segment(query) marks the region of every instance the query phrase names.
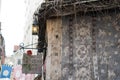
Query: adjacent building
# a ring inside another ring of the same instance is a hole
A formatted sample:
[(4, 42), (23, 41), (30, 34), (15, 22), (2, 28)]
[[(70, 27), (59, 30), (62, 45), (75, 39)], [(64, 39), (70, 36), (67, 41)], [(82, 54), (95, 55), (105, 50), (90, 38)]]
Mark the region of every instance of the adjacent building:
[(2, 25), (1, 24), (2, 24), (1, 19), (1, 0), (0, 0), (0, 69), (2, 65), (5, 64), (5, 60), (6, 56), (5, 51), (5, 42), (4, 38), (2, 34), (1, 27), (2, 29)]
[(0, 52), (1, 64), (4, 64), (5, 60), (5, 41), (3, 35), (2, 37), (1, 28), (1, 21), (0, 23)]
[(6, 57), (5, 64), (8, 64), (13, 67), (11, 68), (13, 69), (11, 75), (10, 80), (34, 80), (35, 77), (34, 74), (26, 74), (22, 72), (22, 62), (23, 56), (23, 52), (24, 51), (20, 50), (20, 46), (16, 45), (14, 45), (14, 54), (9, 57)]
[[(26, 10), (25, 17), (26, 21), (25, 19), (26, 23), (25, 21), (24, 34), (24, 40), (23, 41), (25, 48), (31, 48), (31, 49), (25, 49), (24, 50), (25, 54), (27, 51), (27, 50), (31, 50), (32, 51), (32, 55), (37, 55), (38, 53), (37, 47), (38, 49), (37, 45), (38, 47), (38, 35), (32, 35), (32, 31), (33, 17), (34, 13), (38, 7), (41, 7), (41, 2), (42, 4), (43, 0), (33, 0), (35, 1), (31, 0), (25, 0)], [(35, 48), (37, 49), (32, 49), (33, 48)], [(38, 74), (34, 75), (37, 76), (37, 75)]]
[[(36, 36), (34, 35), (32, 35), (32, 29), (33, 19), (33, 15), (35, 11), (38, 7), (40, 7), (42, 1), (43, 3), (43, 0), (34, 0), (36, 1), (30, 0), (25, 0), (26, 10), (25, 17), (26, 21), (25, 19), (26, 23), (25, 21), (24, 34), (24, 40), (23, 41), (25, 46), (32, 48), (37, 48), (38, 38), (37, 34)], [(36, 55), (37, 54), (37, 50), (33, 49), (32, 52), (33, 50), (33, 55)], [(30, 46), (27, 46), (28, 45)]]

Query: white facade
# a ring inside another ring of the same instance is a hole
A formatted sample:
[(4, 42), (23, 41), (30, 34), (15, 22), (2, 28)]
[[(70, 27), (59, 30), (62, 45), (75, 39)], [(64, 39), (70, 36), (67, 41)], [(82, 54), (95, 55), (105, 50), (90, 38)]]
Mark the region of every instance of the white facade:
[(1, 0), (0, 1), (0, 23), (1, 21)]
[(15, 52), (14, 55), (10, 56), (11, 57), (6, 57), (5, 62), (5, 64), (14, 65), (14, 66), (17, 65), (21, 65), (22, 63), (22, 57), (23, 57), (21, 53), (22, 52)]
[[(32, 34), (32, 29), (33, 17), (34, 13), (38, 8), (39, 6), (40, 8), (41, 4), (44, 0), (25, 0), (26, 8), (25, 20), (26, 18), (25, 22), (26, 20), (25, 24), (24, 31), (24, 40), (23, 38), (24, 45), (35, 44), (33, 43), (38, 43), (38, 36), (36, 35), (37, 36), (33, 35)], [(34, 56), (35, 55), (37, 54), (37, 50), (32, 50)], [(37, 45), (27, 46), (31, 48), (32, 46), (34, 48), (38, 45), (36, 44)], [(37, 74), (36, 75), (37, 77)]]
[[(32, 35), (32, 29), (33, 15), (34, 13), (41, 4), (43, 1), (44, 0), (25, 0), (26, 8), (25, 20), (26, 18), (25, 22), (26, 20), (25, 24), (24, 31), (24, 42), (23, 40), (25, 46), (26, 45), (37, 43), (38, 39), (38, 36)], [(33, 45), (31, 46), (27, 46), (29, 47), (32, 48), (30, 47), (34, 48), (38, 45)], [(32, 50), (34, 55), (36, 55), (36, 50)]]

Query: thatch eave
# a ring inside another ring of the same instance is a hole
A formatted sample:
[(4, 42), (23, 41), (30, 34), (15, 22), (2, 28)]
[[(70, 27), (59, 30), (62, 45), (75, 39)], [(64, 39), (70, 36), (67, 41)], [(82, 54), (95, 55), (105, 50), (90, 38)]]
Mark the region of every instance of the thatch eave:
[(48, 2), (42, 3), (41, 7), (38, 12), (39, 13), (34, 13), (36, 14), (40, 17), (38, 18), (46, 18), (58, 16), (64, 16), (74, 14), (78, 12), (84, 13), (88, 12), (97, 11), (106, 10), (115, 8), (119, 8), (120, 6), (120, 0), (104, 0), (106, 1), (102, 0), (98, 1), (99, 0), (91, 0), (93, 1), (88, 1), (84, 2), (86, 1), (82, 1), (66, 2)]

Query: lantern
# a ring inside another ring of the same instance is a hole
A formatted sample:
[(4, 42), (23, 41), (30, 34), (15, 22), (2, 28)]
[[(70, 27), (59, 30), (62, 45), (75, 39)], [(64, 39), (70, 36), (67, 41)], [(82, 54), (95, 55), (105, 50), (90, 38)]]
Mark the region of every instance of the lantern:
[(35, 18), (32, 25), (32, 35), (38, 35), (39, 31), (39, 29), (38, 20)]

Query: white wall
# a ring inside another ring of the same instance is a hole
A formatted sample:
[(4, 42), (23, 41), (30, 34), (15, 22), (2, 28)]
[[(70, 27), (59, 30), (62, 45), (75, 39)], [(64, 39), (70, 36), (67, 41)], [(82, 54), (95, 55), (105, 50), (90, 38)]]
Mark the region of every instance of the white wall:
[(1, 21), (1, 0), (0, 1), (0, 23)]
[[(32, 29), (33, 15), (35, 11), (36, 11), (39, 6), (41, 6), (41, 3), (45, 0), (25, 0), (26, 8), (25, 20), (26, 18), (25, 22), (26, 20), (25, 24), (24, 31), (24, 44), (26, 45), (34, 43), (37, 43), (38, 39), (38, 36), (32, 36)], [(33, 54), (36, 54), (35, 50), (34, 49)], [(32, 46), (29, 47), (35, 47), (36, 45)]]
[[(21, 52), (16, 52), (18, 53), (13, 53), (15, 54), (9, 57), (6, 57), (5, 61), (5, 65), (6, 64), (12, 65), (10, 64), (14, 65), (18, 65), (18, 59), (20, 59), (22, 64), (22, 55)], [(20, 64), (19, 63), (19, 65), (20, 65)]]

